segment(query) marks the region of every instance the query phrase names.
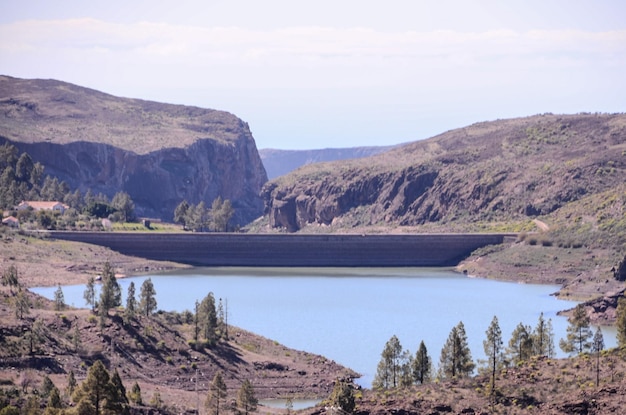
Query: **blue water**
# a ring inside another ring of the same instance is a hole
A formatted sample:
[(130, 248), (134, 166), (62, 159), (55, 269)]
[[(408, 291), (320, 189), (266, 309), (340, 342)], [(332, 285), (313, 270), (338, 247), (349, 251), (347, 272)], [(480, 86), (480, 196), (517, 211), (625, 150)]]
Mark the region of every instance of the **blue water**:
[[(144, 279), (151, 277), (157, 293), (158, 308), (164, 310), (193, 310), (196, 299), (201, 300), (210, 292), (227, 301), (229, 323), (277, 341), (289, 347), (323, 355), (362, 374), (359, 384), (367, 387), (371, 385), (382, 350), (391, 336), (396, 335), (404, 348), (414, 353), (422, 339), (436, 366), (442, 348), (452, 327), (463, 320), (474, 360), (484, 358), (482, 342), (493, 316), (497, 315), (506, 345), (515, 326), (521, 322), (534, 327), (541, 312), (553, 322), (557, 355), (562, 355), (558, 347), (558, 340), (566, 335), (567, 319), (556, 315), (557, 311), (573, 307), (576, 303), (558, 300), (550, 295), (559, 289), (555, 286), (510, 283), (468, 277), (445, 269), (399, 268), (198, 268), (174, 273), (120, 279), (124, 297), (131, 280), (135, 283), (137, 296)], [(86, 306), (83, 297), (84, 285), (62, 287), (66, 303), (79, 307)], [(603, 329), (607, 347), (616, 346), (615, 331)], [(53, 298), (55, 287), (33, 289), (48, 298)]]

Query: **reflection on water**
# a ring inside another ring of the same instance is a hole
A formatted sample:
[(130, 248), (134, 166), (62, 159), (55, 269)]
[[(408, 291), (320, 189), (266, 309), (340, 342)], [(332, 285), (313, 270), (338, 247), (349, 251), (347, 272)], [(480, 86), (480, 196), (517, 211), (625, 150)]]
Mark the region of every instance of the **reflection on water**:
[[(565, 334), (567, 320), (556, 315), (557, 311), (573, 307), (575, 303), (558, 300), (551, 296), (559, 287), (553, 286), (509, 283), (468, 277), (445, 269), (395, 268), (201, 268), (150, 276), (157, 292), (158, 309), (167, 310), (193, 310), (195, 301), (200, 300), (209, 292), (227, 301), (229, 323), (280, 342), (288, 347), (323, 355), (362, 374), (359, 384), (370, 387), (384, 344), (395, 334), (403, 346), (414, 354), (420, 342), (424, 341), (434, 363), (438, 363), (441, 349), (452, 327), (463, 320), (474, 360), (484, 359), (482, 341), (494, 315), (498, 316), (505, 344), (518, 322), (534, 327), (541, 312), (553, 321), (556, 345)], [(85, 306), (83, 296), (84, 286), (65, 286), (63, 292), (67, 303), (79, 307)], [(137, 293), (146, 276), (119, 280), (125, 296), (130, 280), (135, 282)], [(604, 334), (607, 347), (615, 346), (615, 336), (607, 330)], [(50, 298), (54, 296), (55, 287), (34, 290)], [(562, 355), (557, 345), (557, 354)]]
[[(290, 409), (295, 410), (304, 409), (316, 406), (322, 400), (300, 399), (294, 399), (290, 400), (286, 399), (266, 399), (264, 400), (259, 400), (259, 404), (265, 406), (273, 408), (286, 409)], [(291, 407), (288, 406), (291, 405)]]

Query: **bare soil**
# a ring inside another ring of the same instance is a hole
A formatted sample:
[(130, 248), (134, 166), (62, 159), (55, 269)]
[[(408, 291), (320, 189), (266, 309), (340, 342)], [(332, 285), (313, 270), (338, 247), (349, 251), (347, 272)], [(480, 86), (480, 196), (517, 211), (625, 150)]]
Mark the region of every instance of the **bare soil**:
[[(89, 367), (97, 360), (101, 360), (110, 371), (117, 369), (128, 391), (136, 381), (142, 389), (143, 402), (148, 402), (157, 391), (171, 413), (178, 413), (204, 407), (209, 385), (217, 372), (221, 371), (228, 388), (230, 399), (235, 399), (238, 390), (244, 380), (249, 380), (254, 386), (257, 398), (298, 398), (323, 399), (329, 395), (337, 378), (352, 379), (358, 374), (321, 356), (290, 349), (278, 343), (236, 327), (230, 327), (228, 338), (219, 341), (215, 346), (197, 349), (189, 344), (193, 327), (177, 322), (173, 314), (163, 313), (151, 317), (139, 316), (125, 324), (121, 315), (113, 310), (104, 328), (100, 328), (97, 317), (89, 310), (75, 309), (53, 310), (52, 302), (28, 292), (33, 309), (22, 319), (16, 318), (12, 302), (16, 293), (3, 286), (0, 290), (0, 318), (2, 322), (0, 340), (0, 383), (5, 390), (20, 389), (29, 392), (39, 389), (44, 375), (48, 375), (62, 393), (66, 389), (68, 372), (73, 371), (79, 383), (85, 378)], [(42, 322), (43, 330), (40, 341), (36, 342), (31, 353), (25, 334), (32, 330), (35, 320)], [(78, 348), (73, 338), (76, 329), (80, 332)]]
[(186, 265), (163, 261), (155, 261), (123, 255), (110, 249), (101, 246), (57, 240), (50, 240), (28, 236), (9, 230), (0, 228), (0, 250), (2, 254), (0, 261), (0, 270), (3, 271), (11, 265), (15, 265), (18, 269), (20, 284), (26, 287), (84, 284), (90, 276), (96, 276), (100, 274), (104, 263), (108, 261), (115, 268), (118, 278), (123, 277), (179, 269), (190, 268)]
[[(363, 390), (362, 397), (358, 399), (355, 413), (361, 415), (398, 414), (407, 415), (430, 414), (504, 414), (508, 415), (523, 414), (578, 414), (582, 415), (621, 414), (626, 406), (626, 362), (623, 355), (614, 350), (603, 353), (600, 359), (599, 384), (596, 383), (596, 355), (587, 355), (569, 359), (552, 359), (536, 357), (515, 367), (499, 370), (496, 377), (495, 389), (492, 395), (489, 376), (480, 375), (473, 378), (431, 383), (404, 389), (381, 391)], [(320, 414), (324, 412), (322, 408), (307, 410), (307, 414)]]
[[(604, 324), (615, 324), (615, 315), (616, 297), (626, 289), (626, 282), (615, 280), (612, 267), (619, 262), (612, 250), (580, 248), (562, 248), (551, 246), (532, 245), (517, 241), (512, 243), (485, 249), (468, 258), (457, 266), (457, 270), (472, 276), (519, 283), (546, 284), (557, 286), (553, 295), (561, 299), (587, 302), (587, 312), (593, 323)], [(606, 308), (594, 307), (594, 304), (600, 304), (604, 302), (610, 305)], [(615, 298), (609, 302), (609, 298)]]

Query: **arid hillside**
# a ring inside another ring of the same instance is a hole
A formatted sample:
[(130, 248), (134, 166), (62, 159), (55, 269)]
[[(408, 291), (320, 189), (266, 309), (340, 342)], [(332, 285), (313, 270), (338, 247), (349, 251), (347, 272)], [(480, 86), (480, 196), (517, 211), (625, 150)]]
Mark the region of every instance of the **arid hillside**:
[(477, 222), (524, 222), (541, 215), (547, 215), (586, 196), (608, 191), (626, 181), (626, 115), (581, 114), (577, 115), (541, 115), (525, 118), (480, 123), (444, 133), (430, 139), (411, 143), (379, 155), (363, 159), (308, 165), (266, 184), (263, 193), (270, 226), (296, 231), (322, 225), (343, 230), (380, 226), (393, 227), (421, 226), (427, 224), (467, 229)]
[[(219, 341), (213, 346), (198, 348), (193, 343), (193, 321), (186, 321), (185, 313), (159, 312), (149, 317), (138, 314), (130, 320), (124, 320), (122, 310), (112, 311), (104, 326), (100, 326), (99, 317), (88, 309), (65, 308), (55, 311), (55, 303), (21, 289), (0, 287), (0, 409), (9, 404), (22, 409), (34, 400), (38, 413), (49, 404), (49, 397), (41, 392), (43, 379), (47, 376), (61, 393), (61, 406), (68, 409), (77, 406), (67, 385), (71, 371), (79, 385), (86, 379), (90, 367), (98, 360), (111, 372), (118, 372), (128, 393), (136, 382), (141, 390), (142, 402), (130, 402), (132, 414), (156, 413), (163, 414), (195, 413), (197, 407), (204, 411), (209, 387), (216, 373), (221, 372), (226, 386), (228, 401), (234, 400), (240, 387), (247, 380), (253, 384), (256, 399), (279, 398), (300, 398), (323, 399), (329, 395), (337, 378), (353, 378), (356, 373), (323, 357), (302, 351), (289, 349), (278, 343), (258, 336), (236, 327), (229, 327), (227, 338)], [(19, 319), (15, 312), (15, 300), (26, 297), (30, 305)], [(159, 396), (159, 402), (155, 402), (155, 395)], [(265, 407), (262, 412), (272, 412)]]
[(196, 204), (202, 201), (209, 206), (216, 197), (231, 200), (235, 210), (235, 223), (244, 224), (262, 215), (262, 205), (258, 192), (267, 179), (254, 139), (247, 124), (232, 114), (222, 111), (117, 97), (93, 90), (54, 80), (29, 80), (0, 76), (0, 143), (10, 142), (45, 167), (45, 173), (66, 182), (72, 190), (77, 189), (84, 193), (89, 189), (95, 194), (102, 193), (110, 197), (123, 190), (133, 198), (139, 216), (172, 220), (174, 208), (183, 200)]

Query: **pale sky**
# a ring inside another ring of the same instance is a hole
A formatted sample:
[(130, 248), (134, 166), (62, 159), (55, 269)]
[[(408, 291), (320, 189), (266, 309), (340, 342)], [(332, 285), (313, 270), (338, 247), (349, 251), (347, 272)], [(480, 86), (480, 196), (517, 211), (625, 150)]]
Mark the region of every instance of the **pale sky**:
[(383, 0), (225, 0), (134, 1), (130, 0), (0, 0), (0, 74), (23, 78), (57, 79), (121, 96), (226, 110), (248, 122), (259, 148), (301, 149), (385, 145), (421, 139), (476, 122), (544, 113), (626, 112), (626, 2), (621, 0), (529, 0), (525, 1), (485, 0)]

